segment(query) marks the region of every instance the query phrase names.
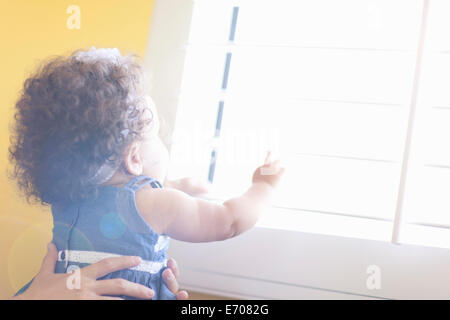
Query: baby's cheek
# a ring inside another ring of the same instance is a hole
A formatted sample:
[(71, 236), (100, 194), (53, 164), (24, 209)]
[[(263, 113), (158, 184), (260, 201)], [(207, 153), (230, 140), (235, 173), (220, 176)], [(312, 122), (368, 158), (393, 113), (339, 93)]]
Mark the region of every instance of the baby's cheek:
[(166, 146), (164, 144), (164, 154), (165, 160), (168, 164), (169, 161), (169, 157), (170, 158), (169, 152)]
[(164, 174), (166, 174), (168, 169), (170, 155), (169, 154), (168, 150), (164, 145), (162, 160), (163, 158), (162, 164), (163, 162), (164, 170)]
[(158, 138), (155, 142), (156, 145), (155, 145), (158, 150), (158, 154), (160, 159), (162, 162), (166, 162), (169, 161), (169, 154), (168, 150), (166, 146), (159, 137)]
[(159, 165), (162, 170), (166, 173), (168, 167), (169, 161), (169, 154), (168, 150), (164, 144), (159, 138), (158, 141), (158, 151)]

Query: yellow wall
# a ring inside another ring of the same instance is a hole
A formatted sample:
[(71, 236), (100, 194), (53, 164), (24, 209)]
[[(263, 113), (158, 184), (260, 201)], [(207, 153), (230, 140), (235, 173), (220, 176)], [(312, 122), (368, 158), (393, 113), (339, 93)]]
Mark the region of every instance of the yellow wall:
[[(8, 0), (0, 2), (0, 10), (2, 14), (0, 18), (0, 67), (0, 222), (0, 299), (8, 297), (34, 276), (38, 269), (45, 253), (46, 243), (50, 241), (52, 223), (49, 209), (36, 205), (28, 205), (18, 194), (15, 182), (8, 179), (6, 170), (11, 168), (8, 163), (9, 128), (12, 119), (14, 103), (26, 75), (33, 70), (39, 60), (53, 54), (66, 54), (78, 48), (101, 47), (118, 47), (122, 53), (133, 52), (144, 58), (153, 0)], [(81, 8), (81, 29), (69, 30), (65, 25), (70, 14), (66, 13), (67, 6), (75, 4)]]

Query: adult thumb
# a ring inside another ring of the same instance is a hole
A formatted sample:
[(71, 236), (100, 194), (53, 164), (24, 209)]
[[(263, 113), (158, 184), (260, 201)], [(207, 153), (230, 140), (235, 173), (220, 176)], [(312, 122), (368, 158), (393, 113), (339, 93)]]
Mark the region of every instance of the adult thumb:
[(55, 267), (57, 260), (57, 249), (55, 245), (51, 242), (47, 245), (47, 252), (40, 269), (38, 273), (38, 275), (49, 274), (53, 274), (55, 269)]

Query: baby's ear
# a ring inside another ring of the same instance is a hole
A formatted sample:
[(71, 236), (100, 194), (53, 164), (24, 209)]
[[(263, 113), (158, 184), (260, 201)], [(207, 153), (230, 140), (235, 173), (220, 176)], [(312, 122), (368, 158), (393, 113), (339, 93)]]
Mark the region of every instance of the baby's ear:
[(129, 173), (137, 176), (142, 174), (143, 170), (143, 163), (142, 158), (140, 154), (140, 143), (138, 142), (133, 142), (127, 149), (124, 158), (125, 165)]

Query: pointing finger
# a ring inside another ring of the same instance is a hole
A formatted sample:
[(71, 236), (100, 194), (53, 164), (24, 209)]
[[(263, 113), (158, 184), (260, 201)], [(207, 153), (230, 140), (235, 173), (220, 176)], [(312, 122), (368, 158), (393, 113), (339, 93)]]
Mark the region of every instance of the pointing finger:
[(264, 162), (265, 165), (270, 163), (272, 156), (272, 155), (271, 151), (268, 151)]

